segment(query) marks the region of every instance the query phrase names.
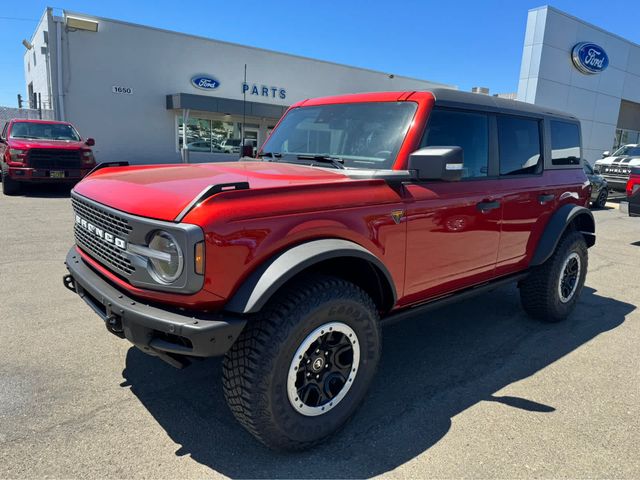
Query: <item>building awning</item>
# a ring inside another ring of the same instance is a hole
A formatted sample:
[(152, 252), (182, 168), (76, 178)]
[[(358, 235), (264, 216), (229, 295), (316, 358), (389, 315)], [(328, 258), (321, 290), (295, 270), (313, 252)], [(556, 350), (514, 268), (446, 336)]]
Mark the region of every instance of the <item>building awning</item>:
[(279, 119), (284, 113), (288, 107), (255, 102), (215, 97), (211, 96), (183, 93), (179, 93), (166, 96), (166, 108), (170, 110), (177, 109), (185, 109), (210, 112), (215, 112), (232, 115), (241, 115), (244, 113), (248, 116)]

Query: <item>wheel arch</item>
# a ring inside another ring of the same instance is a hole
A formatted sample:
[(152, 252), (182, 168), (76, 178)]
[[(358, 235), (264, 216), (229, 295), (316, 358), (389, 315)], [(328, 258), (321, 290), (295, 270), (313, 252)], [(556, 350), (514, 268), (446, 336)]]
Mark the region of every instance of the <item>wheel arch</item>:
[(588, 208), (572, 204), (568, 204), (559, 208), (552, 216), (547, 225), (539, 241), (532, 259), (530, 266), (535, 266), (543, 264), (554, 252), (561, 237), (567, 230), (572, 228), (581, 233), (584, 237), (588, 248), (592, 247), (595, 243), (595, 221), (592, 213)]
[(242, 314), (258, 312), (278, 290), (297, 277), (310, 273), (318, 273), (335, 276), (352, 282), (367, 292), (381, 311), (389, 311), (398, 299), (392, 276), (382, 261), (362, 246), (350, 241), (339, 239), (321, 239), (303, 243), (274, 256), (261, 265), (249, 275), (224, 307), (226, 311)]

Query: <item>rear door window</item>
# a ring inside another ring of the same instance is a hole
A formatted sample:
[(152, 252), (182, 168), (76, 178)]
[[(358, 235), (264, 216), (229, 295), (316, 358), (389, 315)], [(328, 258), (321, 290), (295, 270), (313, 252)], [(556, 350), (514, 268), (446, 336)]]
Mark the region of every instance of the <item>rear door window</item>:
[(488, 173), (489, 143), (488, 115), (482, 113), (435, 109), (430, 116), (428, 126), (422, 141), (422, 147), (429, 146), (457, 146), (463, 148), (463, 178), (485, 177)]
[(497, 120), (499, 151), (500, 175), (514, 175), (535, 174), (541, 172), (542, 162), (540, 132), (540, 120), (504, 115), (498, 115)]
[(580, 145), (580, 134), (578, 124), (553, 120), (550, 123), (551, 130), (552, 160), (552, 165), (579, 165), (581, 156)]

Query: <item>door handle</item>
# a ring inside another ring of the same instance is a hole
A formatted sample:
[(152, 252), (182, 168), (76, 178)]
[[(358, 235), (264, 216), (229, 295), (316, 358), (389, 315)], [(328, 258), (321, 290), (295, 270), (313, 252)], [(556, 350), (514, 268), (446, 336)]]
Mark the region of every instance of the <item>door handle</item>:
[(483, 213), (486, 213), (492, 210), (500, 208), (500, 202), (498, 201), (485, 201), (476, 204), (476, 208)]
[(539, 195), (538, 199), (540, 204), (542, 204), (542, 205), (551, 201), (554, 200), (555, 196), (554, 194), (541, 194), (543, 195)]

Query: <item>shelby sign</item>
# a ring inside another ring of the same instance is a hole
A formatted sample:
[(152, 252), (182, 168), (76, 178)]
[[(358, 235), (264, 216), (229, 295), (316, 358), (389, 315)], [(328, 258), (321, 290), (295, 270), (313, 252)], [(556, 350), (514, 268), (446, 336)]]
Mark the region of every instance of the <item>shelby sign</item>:
[(605, 70), (610, 62), (604, 49), (593, 43), (583, 42), (575, 45), (572, 50), (572, 60), (576, 68), (581, 72), (585, 74), (594, 74), (599, 73)]

